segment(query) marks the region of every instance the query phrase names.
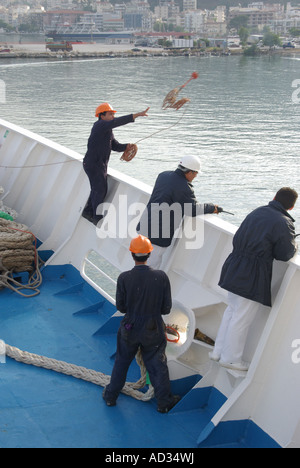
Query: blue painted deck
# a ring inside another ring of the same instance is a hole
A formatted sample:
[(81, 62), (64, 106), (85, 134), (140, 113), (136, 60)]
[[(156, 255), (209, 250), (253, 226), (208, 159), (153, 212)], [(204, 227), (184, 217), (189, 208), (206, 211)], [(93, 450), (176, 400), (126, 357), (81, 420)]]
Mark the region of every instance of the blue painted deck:
[[(173, 391), (185, 397), (169, 414), (158, 414), (155, 401), (145, 403), (120, 394), (117, 406), (112, 408), (107, 407), (102, 398), (102, 387), (50, 371), (25, 365), (7, 358), (5, 364), (0, 364), (0, 448), (28, 447), (83, 448), (180, 448), (195, 448), (200, 434), (210, 422), (212, 416), (226, 400), (216, 389), (205, 389), (191, 390), (199, 378), (198, 376), (172, 383)], [(80, 274), (71, 265), (44, 267), (41, 294), (35, 298), (25, 299), (7, 290), (0, 291), (0, 339), (22, 350), (79, 365), (111, 375), (116, 344), (116, 335), (119, 319), (109, 319), (116, 310), (81, 278)], [(134, 363), (129, 370), (128, 381), (137, 381), (140, 376), (139, 367)], [(240, 435), (241, 443), (232, 440), (233, 445), (248, 446)], [(217, 445), (216, 439), (212, 436), (211, 446)]]

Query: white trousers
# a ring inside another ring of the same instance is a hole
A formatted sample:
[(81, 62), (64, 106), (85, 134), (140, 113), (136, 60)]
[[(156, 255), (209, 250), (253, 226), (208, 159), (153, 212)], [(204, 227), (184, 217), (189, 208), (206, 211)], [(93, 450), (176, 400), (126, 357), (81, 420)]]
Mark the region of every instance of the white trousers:
[(249, 329), (261, 305), (261, 304), (236, 295), (232, 293), (228, 293), (228, 306), (224, 313), (221, 325), (219, 329), (214, 348), (214, 355), (220, 357), (220, 360), (229, 363), (241, 363)]
[(163, 256), (165, 253), (167, 249), (163, 247), (158, 246), (154, 244), (153, 245), (153, 250), (147, 262), (148, 265), (154, 269), (161, 269), (163, 262)]

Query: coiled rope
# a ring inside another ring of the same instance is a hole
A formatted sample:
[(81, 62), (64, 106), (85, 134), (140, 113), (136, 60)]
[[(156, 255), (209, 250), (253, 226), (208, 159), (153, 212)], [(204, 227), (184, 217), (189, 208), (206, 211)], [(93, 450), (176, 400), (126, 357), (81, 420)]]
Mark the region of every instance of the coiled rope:
[[(6, 356), (17, 361), (25, 364), (43, 368), (50, 370), (92, 383), (96, 385), (104, 387), (110, 383), (110, 376), (104, 374), (96, 371), (72, 364), (23, 351), (15, 347), (5, 344), (5, 348)], [(146, 386), (146, 382), (147, 372), (143, 361), (140, 348), (135, 358), (136, 359), (141, 371), (141, 378), (135, 383), (127, 382), (123, 388), (122, 393), (144, 402), (150, 401), (154, 396), (154, 388), (150, 384), (148, 391), (144, 393), (138, 390)]]
[[(28, 229), (25, 225), (20, 224), (10, 221), (4, 219), (0, 219), (0, 288), (7, 288), (24, 297), (34, 297), (40, 293), (39, 288), (42, 282), (42, 277), (40, 272), (38, 255), (37, 254), (37, 239)], [(21, 284), (13, 278), (13, 274), (17, 272), (29, 272), (31, 275), (27, 285)], [(21, 292), (28, 291), (29, 293)]]

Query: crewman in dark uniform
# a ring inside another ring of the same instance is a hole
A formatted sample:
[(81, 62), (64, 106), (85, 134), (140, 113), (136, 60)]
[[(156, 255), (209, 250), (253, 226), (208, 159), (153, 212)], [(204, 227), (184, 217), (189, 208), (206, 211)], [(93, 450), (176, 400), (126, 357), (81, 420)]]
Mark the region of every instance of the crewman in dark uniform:
[(125, 125), (131, 122), (134, 122), (137, 117), (143, 116), (147, 116), (147, 112), (149, 108), (142, 112), (121, 117), (115, 119), (115, 111), (109, 103), (103, 103), (97, 107), (95, 114), (98, 120), (93, 127), (88, 142), (88, 148), (83, 163), (84, 169), (89, 178), (91, 189), (91, 193), (82, 215), (87, 219), (96, 225), (104, 216), (97, 214), (97, 209), (100, 204), (104, 202), (107, 192), (107, 170), (110, 157), (111, 151), (124, 152), (130, 144), (120, 144), (115, 138), (113, 132), (114, 128)]
[(131, 241), (130, 249), (136, 266), (130, 271), (121, 274), (118, 279), (117, 286), (116, 305), (118, 310), (125, 315), (118, 332), (116, 358), (110, 383), (104, 390), (103, 397), (108, 406), (114, 406), (120, 392), (125, 384), (128, 370), (131, 363), (140, 348), (145, 365), (155, 392), (159, 412), (166, 413), (179, 401), (179, 397), (172, 394), (170, 384), (169, 374), (165, 352), (167, 342), (165, 334), (165, 329), (162, 315), (170, 313), (172, 305), (170, 281), (164, 271), (154, 270), (147, 265), (147, 261), (153, 248), (149, 239), (141, 235)]
[(150, 239), (154, 249), (148, 265), (159, 269), (163, 267), (163, 258), (167, 249), (171, 244), (175, 233), (185, 215), (195, 217), (201, 214), (207, 214), (218, 213), (219, 209), (217, 205), (210, 203), (200, 204), (197, 200), (192, 183), (197, 176), (200, 170), (200, 160), (197, 156), (191, 155), (186, 155), (181, 158), (178, 168), (174, 171), (164, 171), (158, 175), (151, 197), (137, 227), (137, 231)]
[(298, 193), (289, 187), (283, 187), (277, 193), (274, 199), (268, 205), (257, 208), (247, 216), (236, 233), (233, 240), (233, 250), (223, 265), (219, 286), (228, 291), (228, 306), (224, 314), (215, 344), (214, 350), (210, 355), (211, 359), (218, 361), (224, 367), (241, 371), (248, 371), (249, 364), (242, 361), (245, 345), (250, 327), (262, 305), (268, 307), (272, 307), (272, 293), (271, 288), (274, 260), (286, 262), (293, 258), (297, 250), (295, 235), (294, 220), (289, 212), (293, 209), (298, 197)]

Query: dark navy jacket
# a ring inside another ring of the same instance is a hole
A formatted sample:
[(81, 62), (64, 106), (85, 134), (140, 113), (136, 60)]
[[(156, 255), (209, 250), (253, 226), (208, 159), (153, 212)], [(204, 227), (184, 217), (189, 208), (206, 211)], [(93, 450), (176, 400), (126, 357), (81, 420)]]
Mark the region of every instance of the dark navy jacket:
[(297, 248), (295, 240), (295, 235), (294, 220), (278, 201), (271, 201), (268, 206), (260, 207), (248, 215), (238, 230), (233, 240), (233, 251), (226, 261), (223, 267), (219, 284), (223, 288), (235, 294), (260, 303), (267, 306), (271, 306), (271, 287), (273, 260), (288, 261), (295, 255)]
[[(142, 216), (139, 224), (137, 230), (150, 239), (153, 244), (163, 247), (167, 247), (171, 244), (174, 234), (180, 223), (184, 215), (196, 217), (199, 214), (213, 213), (215, 209), (215, 205), (211, 204), (199, 204), (195, 195), (192, 184), (188, 182), (183, 171), (179, 169), (173, 171), (166, 171), (160, 174), (157, 179), (150, 199), (146, 209)], [(178, 209), (168, 210), (172, 205)], [(163, 205), (164, 203), (167, 209), (164, 214)]]
[(125, 272), (120, 275), (117, 282), (116, 307), (121, 313), (126, 314), (123, 322), (133, 327), (137, 330), (149, 329), (149, 325), (163, 332), (163, 323), (161, 315), (165, 315), (170, 313), (172, 307), (171, 288), (168, 276), (162, 271), (153, 269), (146, 265), (140, 265), (135, 267), (130, 271)]
[(121, 152), (125, 151), (127, 144), (121, 144), (114, 138), (113, 129), (117, 127), (122, 126), (134, 121), (132, 114), (126, 116), (115, 118), (111, 121), (98, 120), (93, 127), (88, 142), (88, 149), (84, 159), (84, 166), (90, 167), (101, 166), (106, 175), (107, 173), (107, 167), (112, 149), (114, 151)]

